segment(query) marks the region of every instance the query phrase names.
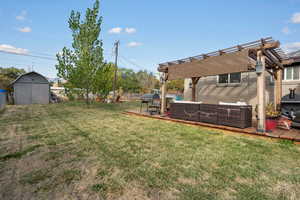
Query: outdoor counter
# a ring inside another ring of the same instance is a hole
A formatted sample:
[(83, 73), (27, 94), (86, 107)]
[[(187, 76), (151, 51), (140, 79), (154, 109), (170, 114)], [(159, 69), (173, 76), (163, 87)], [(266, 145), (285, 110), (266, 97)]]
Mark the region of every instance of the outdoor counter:
[(214, 124), (220, 125), (224, 125), (233, 127), (244, 128), (251, 127), (252, 123), (252, 106), (246, 105), (230, 105), (208, 104), (204, 104), (200, 102), (193, 102), (184, 101), (180, 102), (175, 102), (170, 104), (170, 117), (172, 118), (186, 120), (191, 121), (195, 121)]
[(188, 101), (175, 101), (172, 103), (176, 103), (189, 104), (202, 104), (202, 102), (198, 102)]

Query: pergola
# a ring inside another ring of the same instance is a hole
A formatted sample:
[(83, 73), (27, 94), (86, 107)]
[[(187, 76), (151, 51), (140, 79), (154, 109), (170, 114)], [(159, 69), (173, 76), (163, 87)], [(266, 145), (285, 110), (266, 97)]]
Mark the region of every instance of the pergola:
[[(274, 93), (275, 94), (274, 103), (277, 109), (280, 104), (282, 93), (282, 74), (284, 66), (291, 62), (280, 48), (280, 42), (272, 39), (272, 36), (255, 41), (216, 51), (209, 53), (159, 64), (158, 71), (162, 73), (162, 89), (161, 87), (162, 94), (161, 113), (163, 114), (166, 109), (166, 86), (168, 80), (192, 78), (192, 101), (196, 101), (196, 85), (201, 77), (240, 72), (257, 71), (257, 87), (258, 109), (258, 131), (265, 131), (265, 73), (268, 72), (274, 77), (275, 82)], [(256, 67), (256, 64), (259, 64), (260, 68)]]

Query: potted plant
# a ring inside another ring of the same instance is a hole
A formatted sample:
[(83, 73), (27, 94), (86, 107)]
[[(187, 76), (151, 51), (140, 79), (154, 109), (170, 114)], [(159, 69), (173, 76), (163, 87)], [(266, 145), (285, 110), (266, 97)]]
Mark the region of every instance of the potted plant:
[(280, 116), (281, 112), (276, 110), (274, 103), (268, 103), (266, 107), (266, 117), (267, 119), (271, 119), (275, 120), (273, 119), (278, 119)]
[(271, 131), (275, 129), (277, 125), (277, 120), (280, 116), (280, 111), (277, 111), (274, 104), (273, 103), (269, 103), (268, 105), (267, 103), (266, 110), (266, 131)]
[[(275, 105), (272, 103), (268, 103), (266, 106), (266, 131), (271, 131), (275, 129), (277, 125), (277, 121), (280, 116), (281, 113), (275, 109)], [(256, 117), (258, 120), (258, 116), (257, 114), (258, 110), (258, 106), (257, 104), (255, 108), (256, 113)]]

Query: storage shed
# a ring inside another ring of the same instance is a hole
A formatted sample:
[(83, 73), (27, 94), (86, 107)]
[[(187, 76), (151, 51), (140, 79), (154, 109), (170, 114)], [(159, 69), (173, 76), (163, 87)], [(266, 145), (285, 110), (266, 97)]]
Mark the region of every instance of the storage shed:
[(49, 103), (50, 95), (50, 87), (49, 82), (45, 77), (40, 74), (36, 72), (30, 72), (24, 74), (20, 76), (14, 81), (13, 80), (12, 84), (14, 91), (14, 101), (16, 105), (35, 104), (47, 104)]

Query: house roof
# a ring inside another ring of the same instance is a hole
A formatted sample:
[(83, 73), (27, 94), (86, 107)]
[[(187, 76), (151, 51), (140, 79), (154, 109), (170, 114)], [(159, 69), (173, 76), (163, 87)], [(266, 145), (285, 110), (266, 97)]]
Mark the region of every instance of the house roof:
[(292, 61), (286, 65), (288, 66), (300, 63), (300, 50), (296, 50), (298, 51), (291, 52), (287, 54), (289, 56), (289, 60)]
[(31, 72), (25, 73), (19, 76), (13, 81), (9, 84), (12, 85), (20, 79), (21, 77), (26, 76), (31, 74), (35, 74), (42, 77), (48, 82), (49, 82), (47, 78), (44, 76), (34, 71)]
[(299, 50), (297, 51), (296, 51), (289, 53), (288, 54), (289, 57), (300, 57), (300, 50)]

